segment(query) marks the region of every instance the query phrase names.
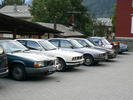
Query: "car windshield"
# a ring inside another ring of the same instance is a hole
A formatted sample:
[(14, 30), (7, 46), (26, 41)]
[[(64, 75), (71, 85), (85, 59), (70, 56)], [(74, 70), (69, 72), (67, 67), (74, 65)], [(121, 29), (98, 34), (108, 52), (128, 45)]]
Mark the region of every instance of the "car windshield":
[(70, 40), (70, 41), (75, 48), (83, 48), (83, 46), (75, 40)]
[(23, 51), (28, 50), (28, 49), (18, 42), (16, 41), (3, 41), (1, 42), (0, 43), (0, 44), (3, 48), (5, 53), (10, 53)]
[(82, 45), (82, 46), (87, 47), (89, 46), (87, 42), (86, 44), (86, 41), (77, 39), (76, 41)]
[(53, 50), (57, 49), (55, 46), (48, 41), (46, 40), (42, 41), (39, 41), (39, 42), (44, 49), (47, 50)]
[(106, 45), (110, 45), (110, 43), (104, 38), (103, 37), (102, 42)]
[(102, 42), (100, 39), (95, 38), (91, 38), (91, 40), (89, 41), (94, 42), (92, 43), (96, 46), (98, 46), (103, 43)]
[(86, 39), (82, 40), (87, 43), (89, 46), (94, 47), (95, 45), (93, 43)]
[(96, 46), (91, 42), (89, 40), (85, 39), (84, 41), (89, 45), (92, 47)]

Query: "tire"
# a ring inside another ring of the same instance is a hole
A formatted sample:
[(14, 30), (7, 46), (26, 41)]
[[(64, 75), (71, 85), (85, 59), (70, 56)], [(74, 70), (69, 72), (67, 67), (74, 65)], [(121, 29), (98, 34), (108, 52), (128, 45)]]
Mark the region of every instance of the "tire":
[(26, 73), (23, 65), (19, 64), (17, 64), (13, 66), (10, 72), (12, 78), (18, 81), (22, 81), (26, 79)]
[(66, 70), (66, 64), (64, 60), (60, 58), (58, 58), (58, 63), (57, 64), (58, 66), (57, 71), (62, 72)]
[(85, 55), (84, 58), (84, 65), (89, 66), (94, 65), (94, 60), (92, 56), (90, 55)]

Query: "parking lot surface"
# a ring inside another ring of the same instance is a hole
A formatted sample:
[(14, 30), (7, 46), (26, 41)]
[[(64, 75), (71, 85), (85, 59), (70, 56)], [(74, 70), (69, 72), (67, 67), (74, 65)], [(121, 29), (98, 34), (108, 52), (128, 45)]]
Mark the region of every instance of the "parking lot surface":
[(133, 100), (133, 53), (129, 52), (124, 54), (119, 55), (116, 59), (111, 60), (107, 62), (103, 62), (91, 67), (81, 66), (75, 69), (75, 70), (64, 72), (57, 72), (54, 74), (47, 77), (43, 77), (39, 78), (38, 77), (34, 78), (28, 78), (28, 80), (24, 81), (15, 81), (9, 78), (0, 78), (0, 100)]

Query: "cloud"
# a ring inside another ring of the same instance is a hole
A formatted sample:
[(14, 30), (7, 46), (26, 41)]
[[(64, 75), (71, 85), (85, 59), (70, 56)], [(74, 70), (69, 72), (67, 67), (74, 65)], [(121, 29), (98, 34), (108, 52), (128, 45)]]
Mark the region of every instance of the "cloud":
[(29, 5), (33, 4), (32, 3), (32, 0), (25, 0), (24, 4)]

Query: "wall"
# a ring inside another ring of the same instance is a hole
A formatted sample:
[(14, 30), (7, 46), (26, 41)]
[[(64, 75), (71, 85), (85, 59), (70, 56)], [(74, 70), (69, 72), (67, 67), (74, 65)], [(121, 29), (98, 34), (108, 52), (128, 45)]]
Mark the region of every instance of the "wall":
[(117, 11), (116, 16), (116, 37), (133, 37), (133, 34), (131, 34), (131, 18), (133, 15), (130, 14), (133, 14), (132, 0), (117, 0), (117, 9), (116, 13)]

